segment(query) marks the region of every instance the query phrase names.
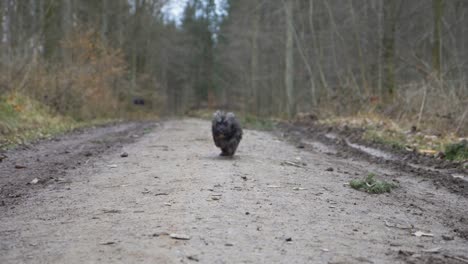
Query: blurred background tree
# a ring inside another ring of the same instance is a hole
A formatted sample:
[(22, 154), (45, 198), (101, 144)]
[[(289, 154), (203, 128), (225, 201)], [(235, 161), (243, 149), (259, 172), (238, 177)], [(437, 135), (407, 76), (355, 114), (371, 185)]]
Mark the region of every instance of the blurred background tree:
[[(135, 110), (132, 98), (145, 99), (144, 111), (161, 114), (182, 114), (193, 108), (228, 108), (260, 116), (292, 117), (298, 112), (312, 112), (325, 116), (376, 112), (398, 120), (407, 120), (424, 124), (433, 124), (467, 134), (468, 88), (468, 28), (468, 2), (464, 0), (344, 0), (91, 0), (1, 0), (0, 5), (0, 57), (0, 93), (6, 94), (12, 91), (19, 92), (44, 103), (59, 113), (83, 119), (124, 114)], [(175, 6), (182, 11), (175, 14), (169, 6)]]

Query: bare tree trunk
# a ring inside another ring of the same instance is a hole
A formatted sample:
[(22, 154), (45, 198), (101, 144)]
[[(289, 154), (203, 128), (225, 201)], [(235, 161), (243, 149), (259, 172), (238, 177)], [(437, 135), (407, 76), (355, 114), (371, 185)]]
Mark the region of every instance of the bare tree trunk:
[(424, 91), (422, 101), (419, 112), (418, 117), (416, 128), (417, 127), (419, 128), (421, 124), (422, 118), (424, 111), (426, 103), (428, 90), (428, 85), (430, 84), (425, 83), (424, 86)]
[(299, 53), (306, 68), (308, 75), (309, 82), (310, 86), (310, 92), (312, 96), (311, 100), (312, 104), (312, 106), (316, 106), (316, 97), (315, 84), (314, 77), (312, 69), (305, 52), (304, 48), (303, 48), (300, 40), (296, 30), (296, 28), (293, 24), (294, 38), (294, 40), (297, 46)]
[(465, 35), (466, 26), (464, 26), (467, 22), (465, 18), (467, 13), (468, 9), (463, 7), (465, 0), (460, 0), (455, 4), (456, 14), (455, 12), (456, 20), (459, 24), (454, 34), (451, 34), (453, 39), (455, 43), (455, 55), (457, 67), (459, 84), (456, 89), (462, 94), (467, 84), (466, 80), (466, 76), (465, 71), (466, 65), (464, 65), (465, 57), (465, 46), (466, 33)]
[(293, 36), (294, 38), (293, 17), (293, 12), (294, 4), (293, 0), (286, 0), (284, 6), (285, 6), (286, 20), (286, 34), (285, 57), (285, 65), (286, 63), (285, 72), (285, 84), (287, 100), (287, 106), (286, 104), (287, 112), (287, 116), (290, 118), (295, 115), (295, 109), (294, 86), (294, 43)]
[(102, 18), (101, 25), (101, 40), (106, 43), (107, 41), (108, 22), (108, 14), (107, 16), (108, 10), (108, 0), (102, 0), (102, 9), (101, 20)]
[[(334, 70), (335, 68), (335, 73), (339, 82), (339, 86), (342, 86), (343, 81), (341, 75), (342, 75), (340, 71), (339, 72), (340, 67), (343, 69), (349, 68), (349, 66), (341, 65), (338, 64), (338, 60), (337, 55), (339, 48), (337, 51), (337, 40), (335, 39), (341, 40), (341, 45), (346, 45), (343, 37), (338, 30), (338, 27), (335, 19), (333, 13), (330, 2), (328, 1), (324, 1), (324, 3), (328, 12), (328, 15), (330, 23), (330, 32), (332, 32), (331, 37), (332, 54), (331, 58), (330, 59), (330, 63), (333, 64)], [(327, 99), (330, 100), (330, 89), (328, 89), (327, 92)]]
[[(383, 93), (382, 92), (382, 83), (383, 71), (382, 67), (383, 47), (383, 43), (382, 41), (378, 41), (378, 52), (377, 57), (378, 63), (377, 61), (378, 71), (378, 89), (379, 97), (382, 97)], [(378, 34), (379, 40), (383, 40), (383, 14), (382, 9), (384, 0), (380, 0), (377, 5), (378, 19)]]
[[(361, 42), (360, 39), (361, 39), (359, 35), (360, 27), (357, 25), (355, 12), (352, 0), (349, 0), (350, 8), (351, 15), (354, 27), (354, 35), (357, 48), (360, 68), (361, 74), (361, 85), (364, 86), (365, 96), (369, 96), (369, 86), (367, 81), (366, 70), (366, 65), (364, 61), (364, 59)], [(367, 4), (363, 1), (363, 5)]]
[(399, 0), (383, 0), (383, 18), (384, 28), (382, 44), (383, 50), (384, 88), (386, 92), (386, 100), (392, 101), (394, 97), (395, 93), (396, 86), (395, 79), (395, 37), (397, 17), (397, 5)]
[[(318, 59), (317, 58), (318, 63), (316, 64), (318, 68), (320, 78), (320, 82), (322, 86), (322, 88), (326, 90), (328, 95), (328, 84), (324, 73), (323, 66), (323, 57), (322, 48), (320, 44), (320, 40), (318, 34), (316, 33), (314, 19), (314, 1), (310, 1), (309, 4), (309, 22), (311, 30), (313, 37), (313, 41), (315, 53), (315, 55)], [(319, 101), (316, 95), (314, 97), (317, 104)]]
[(31, 22), (32, 26), (30, 26), (30, 47), (32, 50), (32, 52), (33, 54), (36, 46), (36, 38), (38, 30), (38, 12), (37, 5), (38, 3), (34, 0), (29, 0), (29, 4), (31, 17), (30, 24)]
[(252, 23), (253, 31), (251, 42), (251, 55), (250, 84), (250, 89), (252, 97), (250, 98), (251, 102), (251, 111), (257, 114), (259, 113), (259, 101), (260, 103), (258, 91), (259, 89), (258, 85), (259, 69), (259, 56), (258, 45), (259, 37), (258, 39), (259, 30), (260, 16), (260, 12), (258, 9), (254, 11), (254, 15)]
[[(44, 41), (45, 35), (44, 37), (45, 32), (44, 11), (44, 0), (37, 0), (37, 46), (38, 44), (37, 49), (38, 55), (45, 55), (44, 54)], [(39, 54), (39, 52), (43, 53)]]
[[(4, 47), (3, 49), (5, 52), (2, 57), (2, 61), (9, 66), (12, 60), (11, 31), (11, 27), (12, 7), (12, 0), (6, 0), (6, 2), (4, 8), (4, 12), (5, 12), (4, 16), (3, 33), (2, 39)], [(7, 67), (7, 77), (6, 79), (8, 83), (8, 85), (10, 85), (12, 78), (12, 67)], [(7, 87), (11, 89), (14, 87)]]
[(3, 41), (5, 46), (6, 56), (7, 61), (10, 61), (11, 51), (11, 27), (12, 7), (12, 0), (6, 0), (5, 7), (4, 5), (5, 15), (4, 13), (5, 19), (4, 17), (3, 32), (4, 34), (2, 40)]
[(433, 0), (433, 13), (434, 17), (433, 38), (432, 58), (433, 66), (433, 70), (436, 74), (439, 81), (441, 81), (442, 63), (442, 20), (444, 9), (444, 0)]
[(455, 131), (456, 134), (458, 134), (463, 126), (463, 125), (465, 122), (466, 118), (468, 114), (468, 103), (465, 108), (465, 110), (460, 119), (460, 121)]
[[(63, 4), (62, 9), (63, 7), (62, 14), (62, 26), (63, 36), (65, 39), (69, 39), (72, 29), (72, 0), (63, 0)], [(62, 49), (62, 56), (65, 63), (67, 64), (71, 63), (71, 58), (70, 54), (67, 53), (66, 49)]]
[(140, 28), (140, 14), (143, 2), (145, 0), (136, 0), (135, 3), (135, 13), (133, 19), (133, 32), (134, 36), (132, 40), (131, 41), (131, 59), (130, 63), (131, 71), (131, 90), (134, 91), (136, 87), (137, 69), (137, 62), (138, 56), (137, 52), (138, 52), (137, 42), (137, 38)]
[[(124, 22), (122, 17), (121, 19), (117, 19), (117, 25), (118, 29), (117, 36), (117, 42), (120, 47), (123, 47), (124, 43)], [(123, 11), (120, 10), (123, 10), (123, 2), (119, 0), (116, 5), (117, 5), (118, 11), (119, 13)]]
[(6, 1), (1, 1), (0, 4), (0, 49), (1, 47), (0, 54), (0, 59), (4, 59), (5, 46), (4, 39), (5, 41), (5, 36), (6, 18)]

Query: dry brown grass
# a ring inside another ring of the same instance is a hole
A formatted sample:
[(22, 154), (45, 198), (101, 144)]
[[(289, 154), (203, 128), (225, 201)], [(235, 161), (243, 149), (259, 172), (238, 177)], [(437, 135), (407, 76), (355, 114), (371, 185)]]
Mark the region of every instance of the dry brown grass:
[(93, 31), (77, 31), (68, 38), (62, 41), (62, 46), (68, 58), (55, 61), (41, 59), (36, 54), (27, 58), (19, 57), (12, 58), (8, 62), (0, 63), (0, 145), (12, 144), (69, 130), (82, 125), (106, 122), (104, 120), (129, 119), (153, 119), (157, 116), (154, 113), (155, 108), (150, 101), (158, 102), (158, 95), (148, 96), (145, 107), (137, 107), (132, 104), (132, 95), (129, 90), (128, 73), (123, 54), (120, 50), (112, 48), (101, 41), (98, 34)]
[(360, 94), (360, 88), (352, 87), (331, 89), (331, 93), (321, 95), (324, 99), (314, 111), (319, 116), (326, 119), (341, 118), (351, 122), (362, 122), (364, 126), (367, 121), (374, 124), (383, 123), (392, 130), (408, 130), (414, 126), (419, 131), (427, 135), (435, 135), (439, 137), (468, 137), (468, 88), (463, 86), (462, 82), (456, 82), (446, 81), (442, 83), (422, 81), (399, 86), (393, 98), (381, 96), (377, 90), (368, 95)]
[(109, 118), (146, 115), (142, 112), (151, 112), (160, 111), (161, 97), (156, 93), (137, 95), (145, 97), (145, 107), (136, 107), (132, 105), (132, 99), (138, 91), (139, 87), (130, 88), (127, 66), (122, 52), (107, 45), (101, 41), (99, 35), (92, 31), (77, 32), (61, 42), (67, 58), (54, 61), (50, 61), (33, 56), (29, 59), (14, 58), (7, 64), (0, 65), (0, 92), (4, 94), (12, 92), (26, 96), (47, 106), (53, 112), (79, 120), (88, 120), (98, 118)]

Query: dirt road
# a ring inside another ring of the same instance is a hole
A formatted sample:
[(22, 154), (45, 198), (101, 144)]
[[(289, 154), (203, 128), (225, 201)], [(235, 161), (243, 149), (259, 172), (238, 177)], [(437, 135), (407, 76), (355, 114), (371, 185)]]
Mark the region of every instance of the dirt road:
[[(266, 132), (247, 131), (234, 159), (220, 158), (211, 138), (209, 123), (197, 120), (165, 121), (152, 131), (96, 156), (39, 187), (33, 184), (21, 186), (21, 197), (16, 197), (12, 176), (1, 173), (0, 181), (2, 188), (9, 191), (0, 209), (0, 263), (287, 263), (468, 263), (467, 221), (468, 199), (435, 186), (431, 182), (418, 177), (364, 161), (337, 157), (332, 146), (317, 144), (312, 151), (300, 149)], [(364, 176), (371, 171), (383, 179), (399, 181), (400, 188), (389, 194), (371, 195), (351, 189), (347, 184), (351, 179)], [(427, 236), (416, 237), (413, 233), (423, 231)], [(125, 159), (119, 155), (124, 152), (129, 154)], [(23, 169), (24, 175), (33, 167)]]

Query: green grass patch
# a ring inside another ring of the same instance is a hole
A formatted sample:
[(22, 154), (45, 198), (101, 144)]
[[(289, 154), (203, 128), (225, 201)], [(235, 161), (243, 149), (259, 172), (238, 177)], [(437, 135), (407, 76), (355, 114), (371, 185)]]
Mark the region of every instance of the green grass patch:
[(274, 126), (274, 122), (270, 119), (265, 118), (261, 118), (251, 115), (246, 114), (248, 115), (242, 115), (240, 119), (241, 125), (246, 128), (249, 129), (261, 130), (268, 131), (273, 130)]
[(379, 194), (392, 192), (390, 191), (398, 186), (397, 185), (393, 183), (385, 182), (387, 181), (382, 181), (375, 179), (375, 175), (374, 173), (370, 173), (366, 178), (362, 179), (357, 179), (351, 180), (350, 185), (352, 188), (358, 190), (373, 194)]
[(191, 110), (186, 113), (186, 114), (188, 117), (199, 118), (199, 119), (210, 120), (213, 118), (213, 114), (215, 111), (216, 110), (206, 109), (202, 109)]
[(454, 161), (463, 161), (468, 160), (468, 141), (465, 140), (461, 141), (462, 142), (447, 145), (445, 148), (445, 153), (446, 159)]
[(363, 137), (363, 139), (369, 141), (378, 143), (390, 146), (395, 149), (401, 150), (405, 148), (405, 146), (407, 143), (407, 139), (404, 134), (393, 131), (387, 130), (378, 130), (370, 128), (369, 128), (364, 132)]
[(16, 145), (43, 138), (49, 138), (55, 135), (67, 132), (77, 128), (106, 123), (111, 120), (97, 120), (78, 122), (71, 118), (59, 115), (54, 113), (46, 106), (36, 101), (17, 93), (11, 93), (4, 96), (0, 97), (0, 149), (10, 148)]
[(392, 148), (399, 151), (414, 151), (427, 156), (437, 157), (440, 152), (444, 152), (447, 160), (458, 161), (463, 161), (468, 160), (467, 142), (463, 143), (462, 139), (453, 133), (435, 134), (431, 131), (411, 131), (412, 127), (407, 124), (403, 127), (389, 119), (381, 116), (369, 114), (361, 116), (336, 118), (321, 120), (319, 122), (324, 125), (339, 127), (346, 125), (352, 128), (364, 129), (361, 137), (364, 141), (378, 143)]

